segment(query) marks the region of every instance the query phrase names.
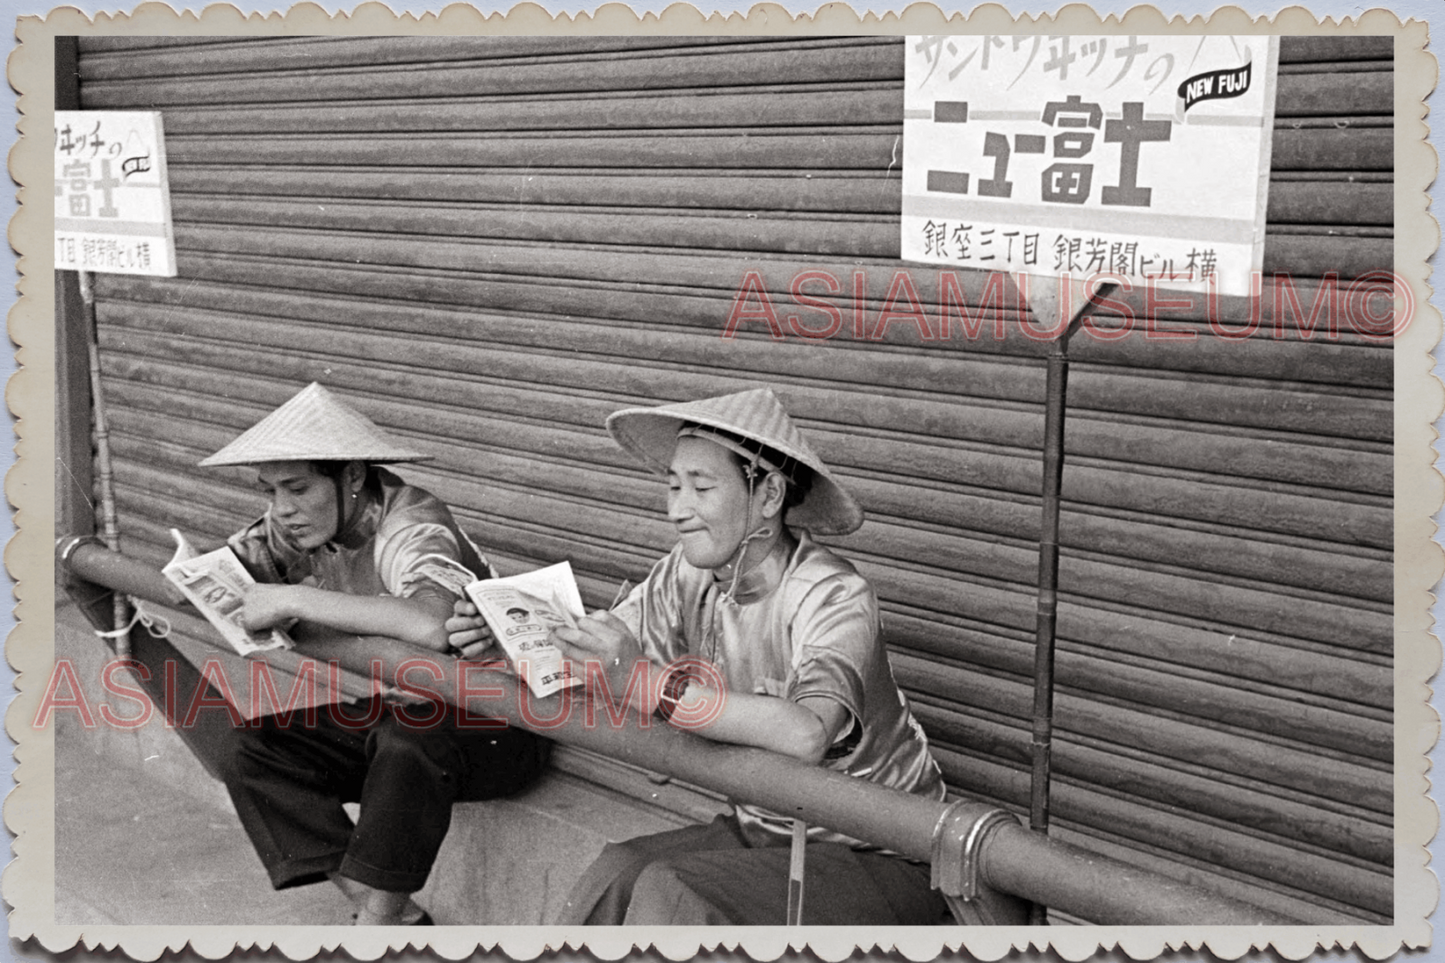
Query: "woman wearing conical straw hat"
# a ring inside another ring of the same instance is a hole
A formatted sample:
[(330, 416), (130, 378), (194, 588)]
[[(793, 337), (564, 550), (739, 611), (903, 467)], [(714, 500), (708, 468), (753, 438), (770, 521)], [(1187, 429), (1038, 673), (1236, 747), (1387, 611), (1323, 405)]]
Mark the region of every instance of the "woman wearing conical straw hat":
[[(329, 632), (394, 637), (429, 652), (449, 650), (444, 624), (465, 584), (492, 571), (440, 500), (378, 465), (429, 458), (402, 445), (316, 382), (201, 464), (253, 466), (270, 503), (264, 516), (228, 541), (258, 583), (245, 597), (244, 622), (256, 630), (298, 621), (292, 633), (299, 639)], [(533, 734), (475, 718), (463, 729), (452, 715), (432, 727), (396, 717), (406, 711), (379, 698), (339, 713), (334, 705), (305, 723), (269, 716), (259, 728), (237, 729), (233, 753), (221, 769), (241, 820), (277, 889), (331, 879), (353, 900), (358, 925), (431, 922), (410, 898), (425, 882), (449, 825), (452, 802), (510, 795), (526, 786), (544, 767), (548, 744)], [(354, 827), (342, 806), (343, 801), (361, 802), (360, 820)]]
[[(668, 514), (680, 542), (619, 606), (554, 631), (553, 638), (571, 660), (603, 666), (610, 694), (624, 693), (637, 666), (668, 675), (659, 691), (658, 714), (713, 740), (770, 749), (909, 793), (942, 799), (942, 777), (892, 675), (879, 633), (878, 603), (870, 584), (847, 562), (812, 539), (811, 534), (847, 534), (862, 526), (862, 510), (805, 441), (770, 390), (758, 389), (700, 401), (615, 412), (606, 422), (613, 439), (669, 482)], [(791, 821), (738, 800), (732, 814), (711, 823), (607, 846), (571, 892), (562, 923), (782, 925), (788, 908)], [(815, 924), (937, 924), (947, 912), (923, 867), (818, 827), (808, 834), (803, 922)]]

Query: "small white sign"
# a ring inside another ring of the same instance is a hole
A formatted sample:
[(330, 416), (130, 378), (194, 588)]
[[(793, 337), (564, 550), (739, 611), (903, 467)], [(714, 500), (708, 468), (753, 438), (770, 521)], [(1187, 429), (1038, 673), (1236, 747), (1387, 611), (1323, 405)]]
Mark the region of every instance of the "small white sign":
[(157, 112), (90, 111), (58, 111), (54, 113), (55, 201), (55, 266), (60, 269), (160, 276), (177, 275), (161, 115)]
[(1104, 273), (1173, 287), (1215, 283), (1224, 294), (1248, 294), (1250, 274), (1261, 269), (1279, 40), (1261, 36), (1027, 36), (912, 36), (906, 41), (902, 234), (903, 259), (981, 269), (1081, 278)]

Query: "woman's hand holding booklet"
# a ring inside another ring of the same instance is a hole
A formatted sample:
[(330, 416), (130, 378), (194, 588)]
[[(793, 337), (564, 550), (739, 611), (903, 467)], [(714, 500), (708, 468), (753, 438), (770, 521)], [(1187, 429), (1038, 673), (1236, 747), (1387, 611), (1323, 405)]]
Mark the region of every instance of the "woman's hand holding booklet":
[(199, 553), (177, 529), (170, 530), (177, 543), (177, 552), (161, 571), (204, 616), (238, 654), (245, 656), (272, 649), (293, 647), (292, 641), (280, 623), (285, 620), (266, 620), (265, 626), (253, 630), (247, 618), (247, 600), (259, 588), (228, 546), (203, 554)]
[[(447, 626), (451, 648), (471, 659), (495, 642), (501, 646), (509, 663), (528, 684), (533, 694), (542, 697), (583, 682), (549, 638), (553, 628), (574, 626), (585, 614), (570, 563), (564, 562), (508, 578), (479, 580), (465, 587), (470, 604), (458, 603)], [(485, 627), (477, 626), (476, 615), (485, 621)]]

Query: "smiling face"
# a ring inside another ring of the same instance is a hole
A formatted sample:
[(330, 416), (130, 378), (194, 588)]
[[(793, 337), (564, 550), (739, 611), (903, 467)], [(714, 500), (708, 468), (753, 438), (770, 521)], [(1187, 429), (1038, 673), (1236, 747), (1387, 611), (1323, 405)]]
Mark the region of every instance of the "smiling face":
[[(683, 437), (678, 440), (669, 471), (668, 516), (678, 530), (684, 558), (698, 568), (715, 569), (727, 565), (749, 529), (748, 487), (731, 452), (703, 438)], [(754, 527), (762, 520), (755, 505), (751, 522)]]
[(258, 479), (260, 487), (270, 500), (270, 514), (273, 521), (288, 533), (304, 551), (320, 547), (333, 538), (338, 530), (337, 482), (328, 476), (318, 473), (310, 462), (292, 461), (268, 463), (258, 466)]

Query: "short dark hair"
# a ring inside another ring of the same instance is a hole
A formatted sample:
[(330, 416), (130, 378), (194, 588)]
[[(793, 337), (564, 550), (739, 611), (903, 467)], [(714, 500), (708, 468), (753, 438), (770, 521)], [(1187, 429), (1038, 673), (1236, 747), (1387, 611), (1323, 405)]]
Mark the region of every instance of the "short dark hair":
[(335, 479), (340, 477), (350, 462), (339, 460), (311, 460), (310, 465), (316, 473), (324, 477)]
[[(346, 468), (353, 461), (339, 460), (310, 460), (309, 464), (316, 473), (335, 482), (339, 482)], [(376, 466), (368, 462), (357, 459), (353, 459), (363, 467), (362, 488), (374, 495), (379, 494), (381, 485)]]

